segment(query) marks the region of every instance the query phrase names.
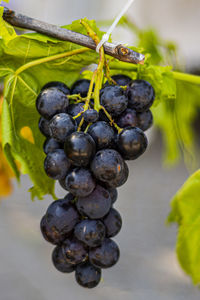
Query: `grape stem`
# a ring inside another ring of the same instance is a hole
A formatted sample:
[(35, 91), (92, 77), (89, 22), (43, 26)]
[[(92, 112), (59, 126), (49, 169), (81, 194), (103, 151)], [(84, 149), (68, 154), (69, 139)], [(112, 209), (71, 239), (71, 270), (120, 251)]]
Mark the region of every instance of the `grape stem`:
[(119, 134), (123, 129), (118, 126), (114, 121), (111, 116), (103, 106), (100, 106), (100, 109), (104, 111), (105, 115), (106, 115), (110, 122), (110, 125), (115, 127), (117, 130)]
[(16, 70), (15, 75), (18, 75), (24, 71), (30, 68), (38, 65), (44, 63), (52, 61), (63, 58), (75, 55), (89, 51), (89, 49), (87, 48), (80, 48), (82, 49), (78, 49), (70, 51), (55, 55), (46, 57), (39, 59), (37, 59), (26, 64), (20, 67)]
[(187, 82), (200, 85), (200, 76), (184, 73), (172, 71), (174, 79)]
[[(99, 60), (97, 68), (94, 73), (95, 73), (96, 78), (95, 82), (94, 95), (94, 109), (98, 111), (99, 113), (100, 107), (100, 90), (102, 86), (103, 78), (103, 70), (105, 62), (105, 55), (103, 45), (100, 49), (99, 54)], [(100, 41), (100, 39), (90, 26), (86, 21), (82, 19), (80, 22), (86, 29), (89, 36), (92, 38), (96, 45), (98, 45)]]
[(87, 132), (89, 128), (92, 124), (93, 123), (89, 123), (86, 128), (84, 132), (84, 133), (88, 133)]
[[(93, 90), (93, 88), (95, 80), (96, 75), (96, 71), (94, 71), (92, 78), (90, 82), (90, 84), (86, 100), (84, 107), (84, 110), (81, 112), (76, 116), (73, 118), (75, 119), (80, 116), (87, 110), (88, 110), (90, 102), (91, 97)], [(83, 116), (80, 122), (78, 127), (78, 131), (80, 131), (84, 121), (84, 117)]]
[(110, 85), (114, 84), (114, 85), (118, 84), (114, 81), (116, 80), (113, 80), (110, 74), (110, 70), (108, 61), (105, 59), (105, 64), (104, 62), (105, 70), (105, 75)]
[(85, 101), (86, 99), (87, 98), (82, 98), (80, 94), (75, 94), (71, 95), (67, 95), (67, 98), (70, 100), (78, 100)]
[[(114, 121), (111, 116), (107, 111), (100, 103), (100, 92), (102, 85), (104, 72), (103, 71), (105, 66), (107, 76), (111, 79), (109, 74), (110, 74), (109, 66), (107, 62), (105, 56), (104, 49), (105, 48), (101, 47), (99, 53), (99, 62), (96, 70), (94, 71), (90, 85), (86, 102), (84, 106), (84, 111), (77, 115), (75, 118), (79, 117), (85, 111), (88, 109), (94, 83), (95, 81), (94, 96), (94, 109), (98, 111), (103, 110), (108, 119), (109, 119), (111, 126), (114, 126), (117, 130), (119, 134), (122, 130)], [(99, 44), (100, 40), (100, 39), (97, 35), (85, 20), (81, 20), (80, 22), (86, 29), (89, 36), (93, 39), (97, 46)], [(84, 121), (83, 117), (78, 128), (79, 132)], [(87, 131), (90, 125), (90, 123), (86, 129)]]
[[(194, 84), (200, 85), (200, 76), (191, 74), (174, 71), (171, 71), (172, 74), (175, 80), (178, 80)], [(120, 63), (120, 66), (114, 62), (111, 62), (110, 64), (110, 68), (114, 70), (126, 70), (135, 72), (138, 70), (138, 66), (136, 65), (130, 65), (126, 63)], [(140, 68), (143, 68), (143, 66), (140, 66)]]

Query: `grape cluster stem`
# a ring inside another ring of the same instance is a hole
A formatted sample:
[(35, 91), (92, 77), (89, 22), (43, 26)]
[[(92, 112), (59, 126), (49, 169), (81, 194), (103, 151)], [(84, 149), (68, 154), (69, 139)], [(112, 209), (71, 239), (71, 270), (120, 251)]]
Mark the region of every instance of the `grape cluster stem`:
[[(100, 103), (100, 91), (102, 87), (104, 71), (104, 67), (105, 69), (105, 73), (108, 80), (110, 82), (113, 84), (117, 84), (116, 83), (110, 76), (110, 71), (108, 62), (105, 57), (105, 54), (103, 46), (100, 48), (99, 55), (99, 60), (98, 65), (96, 69), (93, 73), (93, 75), (90, 84), (88, 93), (84, 107), (83, 111), (78, 114), (73, 118), (76, 119), (82, 115), (89, 107), (92, 94), (94, 97), (94, 109), (99, 112), (101, 110), (103, 110), (105, 114), (108, 118), (112, 127), (113, 125), (117, 130), (119, 134), (122, 130), (114, 121), (111, 116), (107, 111)], [(97, 35), (85, 20), (80, 20), (80, 23), (84, 26), (87, 31), (88, 35), (93, 39), (97, 46), (99, 44), (100, 40), (100, 39)], [(82, 126), (84, 122), (84, 118), (83, 116), (78, 127), (78, 131), (80, 131)], [(86, 133), (87, 131), (91, 124), (87, 124)], [(81, 97), (79, 95), (79, 101)], [(94, 88), (94, 93), (93, 92), (93, 86)], [(94, 83), (95, 83), (95, 87), (94, 87)]]

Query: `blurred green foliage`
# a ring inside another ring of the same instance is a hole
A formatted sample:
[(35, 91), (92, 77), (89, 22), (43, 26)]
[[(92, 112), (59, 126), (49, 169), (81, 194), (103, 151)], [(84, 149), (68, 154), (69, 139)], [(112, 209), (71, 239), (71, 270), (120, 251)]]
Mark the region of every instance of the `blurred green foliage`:
[[(194, 127), (194, 123), (198, 115), (200, 108), (200, 86), (180, 80), (175, 79), (176, 89), (176, 97), (173, 97), (167, 101), (159, 101), (159, 105), (155, 105), (152, 109), (155, 127), (160, 130), (164, 144), (163, 156), (164, 166), (172, 166), (178, 163), (183, 158), (186, 165), (190, 172), (196, 169), (198, 165), (198, 150), (197, 139)], [(155, 28), (141, 29), (125, 15), (120, 21), (118, 25), (123, 27), (132, 32), (133, 36), (133, 44), (139, 48), (144, 49), (143, 53), (148, 55), (148, 61), (149, 65), (172, 66), (174, 71), (185, 72), (184, 68), (181, 64), (180, 54), (178, 52), (178, 47), (175, 42), (163, 40)], [(100, 22), (99, 25), (104, 26), (109, 26), (113, 21), (107, 21), (105, 22)]]

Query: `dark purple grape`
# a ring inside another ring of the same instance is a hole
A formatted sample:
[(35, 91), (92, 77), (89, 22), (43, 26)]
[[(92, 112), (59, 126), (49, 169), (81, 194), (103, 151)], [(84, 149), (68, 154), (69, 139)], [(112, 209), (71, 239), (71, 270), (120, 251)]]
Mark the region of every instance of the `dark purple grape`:
[(102, 221), (106, 227), (106, 237), (110, 238), (116, 236), (119, 232), (121, 230), (122, 224), (122, 219), (119, 213), (116, 209), (112, 208), (111, 208), (108, 214), (104, 217)]
[(109, 125), (109, 124), (103, 121), (98, 121), (90, 126), (88, 130), (88, 134), (92, 137), (96, 144), (98, 150), (106, 148), (110, 148), (113, 146), (114, 140), (114, 131)]
[(47, 138), (49, 139), (46, 139), (43, 145), (43, 149), (45, 154), (47, 154), (54, 151), (58, 149), (63, 149), (63, 144), (59, 143), (59, 142), (52, 138)]
[(75, 226), (79, 221), (79, 215), (76, 209), (69, 201), (64, 199), (60, 199), (53, 202), (48, 208), (46, 214), (46, 221), (50, 228), (54, 228), (55, 230), (61, 234), (65, 234), (67, 237), (67, 234), (71, 233)]
[(106, 115), (105, 114), (103, 110), (101, 109), (99, 112), (99, 121), (104, 121), (109, 124), (110, 122), (110, 121)]
[(66, 187), (65, 181), (66, 177), (60, 180), (59, 181), (60, 186), (64, 189), (67, 190)]
[(55, 245), (60, 244), (66, 239), (66, 235), (64, 235), (60, 233), (53, 227), (51, 228), (47, 223), (46, 219), (46, 215), (41, 219), (40, 226), (41, 232), (43, 236), (46, 241)]
[(64, 143), (68, 135), (69, 135), (73, 132), (76, 131), (76, 126), (77, 128), (76, 122), (70, 115), (63, 113), (62, 113), (55, 115), (50, 121), (49, 125), (50, 127), (50, 131), (51, 137), (60, 142)]
[(42, 87), (41, 91), (42, 91), (49, 88), (57, 88), (67, 95), (71, 94), (70, 93), (70, 89), (67, 86), (67, 85), (62, 82), (56, 81), (51, 81), (53, 82), (49, 82)]
[(109, 192), (106, 189), (99, 185), (96, 185), (95, 189), (93, 191), (90, 195), (83, 197), (78, 197), (77, 201), (76, 202), (76, 206), (78, 210), (81, 214), (86, 216), (90, 218), (91, 219), (97, 219), (101, 218), (107, 214), (108, 213), (111, 206), (111, 200)]
[(64, 197), (64, 200), (68, 203), (73, 204), (75, 198), (73, 194), (69, 193)]
[(93, 139), (88, 133), (80, 132), (73, 132), (73, 133), (69, 135), (66, 139), (64, 147), (65, 152), (68, 158), (74, 166), (87, 166), (92, 158), (94, 157), (96, 151), (96, 147), (95, 143)]
[(152, 125), (153, 123), (153, 116), (150, 110), (147, 110), (147, 111), (140, 113), (137, 114), (138, 123), (137, 127), (144, 131), (148, 130)]
[(50, 137), (49, 123), (50, 122), (42, 117), (40, 117), (38, 127), (39, 125), (39, 129), (42, 134), (48, 138), (49, 137)]
[(80, 94), (81, 97), (86, 97), (89, 89), (90, 83), (90, 81), (86, 79), (81, 79), (77, 81), (76, 81), (71, 88), (71, 94)]
[(117, 122), (118, 126), (122, 128), (129, 127), (133, 127), (137, 126), (138, 121), (136, 111), (132, 109), (128, 108), (118, 117)]
[(63, 244), (62, 249), (64, 256), (65, 257), (67, 262), (71, 264), (76, 265), (83, 262), (87, 260), (88, 256), (87, 249), (85, 245), (80, 241), (74, 238), (70, 239), (66, 239)]
[(52, 261), (54, 265), (57, 270), (63, 273), (70, 273), (74, 271), (75, 270), (75, 266), (71, 264), (69, 264), (66, 260), (66, 259), (63, 254), (62, 248), (58, 246), (56, 246), (53, 251), (52, 254)]
[(59, 89), (57, 88), (52, 87), (47, 89), (42, 90), (37, 98), (36, 103), (36, 107), (41, 116), (49, 120), (55, 115), (59, 113), (65, 113), (67, 109), (69, 102), (67, 97), (65, 93)]
[(92, 265), (88, 262), (81, 264), (76, 267), (75, 276), (77, 283), (81, 286), (87, 288), (92, 288), (96, 287), (99, 283), (101, 279), (101, 269), (96, 267)]
[(82, 197), (88, 196), (94, 190), (95, 186), (95, 182), (90, 171), (88, 169), (82, 168), (76, 168), (71, 171), (70, 171), (66, 177), (65, 182), (64, 180), (63, 187), (64, 185), (66, 190), (67, 190), (75, 196)]
[[(78, 114), (84, 110), (84, 107), (85, 103), (81, 103), (83, 102), (75, 104), (70, 104), (67, 111), (69, 115), (71, 115), (73, 117), (77, 116)], [(80, 117), (76, 118), (76, 122), (78, 126), (82, 118), (82, 116), (78, 116)]]
[(131, 82), (130, 82), (128, 86), (127, 87), (128, 105), (129, 107), (134, 109), (138, 112), (142, 112), (148, 110), (153, 103), (153, 102), (155, 98), (155, 93), (153, 88), (150, 83), (144, 80), (135, 80)]
[(56, 180), (59, 180), (64, 179), (68, 172), (70, 167), (70, 163), (68, 159), (65, 154), (64, 150), (60, 149), (59, 149), (47, 154), (44, 163), (44, 168), (47, 175), (52, 178)]
[(76, 226), (74, 230), (74, 234), (77, 239), (81, 241), (85, 244), (90, 247), (96, 247), (100, 245), (105, 237), (105, 227), (103, 223), (101, 221), (97, 220), (84, 220), (79, 223)]
[(118, 192), (116, 188), (107, 188), (108, 192), (110, 193), (111, 201), (112, 205), (115, 203), (118, 197)]
[(87, 123), (94, 123), (98, 120), (99, 116), (99, 113), (94, 109), (89, 109), (85, 111), (83, 115), (84, 119)]
[[(117, 85), (123, 86), (127, 86), (132, 80), (131, 78), (126, 75), (120, 74), (116, 74), (118, 75), (113, 75), (111, 78), (115, 81)], [(104, 86), (108, 86), (109, 84), (109, 82), (107, 81)]]
[(146, 148), (147, 148), (148, 142), (146, 137), (142, 130), (136, 127), (128, 127), (123, 130), (118, 136), (117, 144), (119, 152), (123, 157), (124, 159), (128, 160), (132, 160), (136, 159), (145, 152)]
[(96, 178), (101, 181), (106, 182), (108, 182), (117, 178), (122, 173), (124, 166), (124, 161), (121, 156), (118, 152), (112, 149), (104, 149), (97, 152), (91, 164), (91, 170)]
[(128, 179), (129, 171), (128, 167), (125, 161), (123, 171), (114, 179), (109, 181), (109, 182), (106, 183), (107, 188), (114, 188), (122, 186), (127, 180)]
[(132, 80), (131, 78), (126, 75), (120, 74), (116, 74), (118, 75), (113, 75), (112, 78), (117, 84), (121, 86), (125, 86), (129, 84)]
[(117, 116), (121, 114), (127, 107), (128, 103), (128, 99), (124, 91), (120, 86), (114, 85), (104, 87), (101, 91), (100, 100), (102, 106), (104, 106), (107, 111), (113, 116)]
[(89, 261), (95, 266), (101, 268), (109, 268), (116, 264), (119, 258), (120, 254), (120, 252), (118, 246), (113, 240), (106, 238), (103, 242), (101, 246), (95, 248), (91, 248), (89, 252)]

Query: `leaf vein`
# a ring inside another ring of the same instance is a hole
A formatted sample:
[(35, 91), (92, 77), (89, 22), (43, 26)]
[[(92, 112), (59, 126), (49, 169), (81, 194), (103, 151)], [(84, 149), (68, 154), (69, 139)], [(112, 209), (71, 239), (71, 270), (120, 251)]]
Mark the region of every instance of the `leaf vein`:
[(18, 75), (18, 79), (24, 84), (26, 88), (30, 90), (36, 97), (37, 95), (37, 93), (24, 81), (21, 76)]

